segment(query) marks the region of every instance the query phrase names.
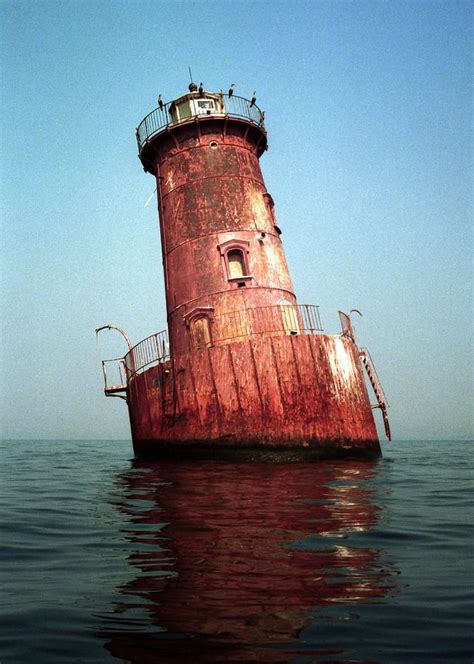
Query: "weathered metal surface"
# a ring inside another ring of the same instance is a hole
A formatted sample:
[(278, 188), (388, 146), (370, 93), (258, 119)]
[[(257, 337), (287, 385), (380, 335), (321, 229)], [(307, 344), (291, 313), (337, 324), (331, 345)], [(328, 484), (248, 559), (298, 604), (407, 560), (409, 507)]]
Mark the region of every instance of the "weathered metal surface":
[(298, 450), (308, 456), (333, 456), (337, 454), (378, 454), (380, 450), (373, 416), (355, 344), (340, 336), (318, 335), (299, 335), (255, 339), (198, 350), (152, 368), (136, 376), (129, 386), (129, 402), (133, 440), (137, 454), (183, 452), (197, 444), (208, 448), (211, 456), (220, 454), (224, 448), (249, 448), (253, 451), (260, 446), (273, 450), (283, 447)]
[[(197, 309), (208, 308), (217, 316), (249, 307), (276, 305), (281, 301), (296, 302), (276, 221), (271, 197), (266, 190), (259, 164), (256, 137), (245, 122), (205, 119), (195, 125), (178, 126), (171, 134), (160, 134), (153, 143), (155, 157), (154, 172), (157, 178), (170, 343), (171, 352), (186, 345), (189, 334), (185, 317)], [(245, 261), (240, 279), (229, 274), (228, 254), (233, 250), (241, 251)]]
[[(314, 305), (302, 305), (282, 304), (280, 305), (243, 309), (216, 316), (210, 308), (205, 309), (210, 321), (208, 342), (196, 345), (206, 347), (257, 336), (276, 336), (290, 334), (314, 334), (323, 331), (318, 307)], [(139, 373), (151, 366), (172, 359), (169, 350), (168, 331), (164, 330), (144, 339), (130, 349), (125, 358), (102, 361), (108, 363), (124, 363), (128, 378), (132, 379), (135, 373)], [(174, 344), (173, 357), (194, 351), (197, 339), (188, 332), (182, 339), (182, 345)], [(185, 319), (186, 327), (189, 327), (189, 319)]]

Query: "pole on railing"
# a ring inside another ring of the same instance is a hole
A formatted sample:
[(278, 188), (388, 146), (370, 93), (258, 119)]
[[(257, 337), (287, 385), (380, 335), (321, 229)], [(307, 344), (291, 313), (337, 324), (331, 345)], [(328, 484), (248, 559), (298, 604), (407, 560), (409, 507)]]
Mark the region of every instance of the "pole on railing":
[(104, 384), (105, 390), (107, 387), (107, 378), (106, 361), (104, 360), (102, 360), (102, 365), (104, 380)]
[[(95, 329), (96, 338), (101, 331), (106, 329), (110, 330), (114, 330), (120, 333), (125, 340), (127, 344), (129, 352), (129, 354), (132, 349), (132, 344), (129, 337), (123, 329), (111, 324), (108, 324)], [(134, 372), (133, 365), (134, 367), (133, 353), (131, 356), (132, 362), (131, 371)]]
[(105, 329), (109, 329), (109, 330), (113, 329), (117, 331), (123, 336), (127, 343), (129, 351), (130, 349), (131, 351), (132, 346), (131, 342), (128, 336), (124, 330), (114, 325), (108, 324), (95, 329), (96, 336), (97, 336), (99, 332)]

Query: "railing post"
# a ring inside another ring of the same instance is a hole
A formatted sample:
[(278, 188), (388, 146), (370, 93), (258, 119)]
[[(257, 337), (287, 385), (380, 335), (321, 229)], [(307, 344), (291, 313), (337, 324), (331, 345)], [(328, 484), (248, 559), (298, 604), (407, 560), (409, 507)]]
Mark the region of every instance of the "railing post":
[[(156, 108), (145, 117), (137, 128), (137, 140), (139, 152), (141, 152), (143, 146), (151, 137), (172, 124), (179, 124), (179, 122), (173, 123), (169, 111), (170, 107), (173, 102), (167, 102), (162, 109)], [(254, 104), (251, 106), (248, 99), (234, 95), (230, 97), (228, 94), (222, 94), (222, 98), (224, 106), (224, 115), (231, 117), (243, 118), (263, 129), (264, 129), (264, 113)], [(188, 118), (182, 121), (186, 121), (190, 118)]]
[[(250, 337), (254, 335), (289, 334), (315, 333), (322, 330), (318, 307), (313, 305), (299, 305), (288, 303), (257, 307), (228, 312), (217, 316), (213, 316), (212, 321), (213, 328), (212, 335), (213, 344), (223, 343), (232, 339)], [(124, 368), (128, 382), (133, 375), (151, 364), (163, 362), (170, 358), (168, 330), (164, 330), (141, 341), (129, 350), (124, 359)], [(173, 350), (173, 354), (185, 352), (184, 348)], [(191, 351), (192, 343), (186, 351)]]
[(105, 360), (102, 360), (102, 366), (104, 381), (104, 388), (107, 389), (107, 379), (106, 362)]

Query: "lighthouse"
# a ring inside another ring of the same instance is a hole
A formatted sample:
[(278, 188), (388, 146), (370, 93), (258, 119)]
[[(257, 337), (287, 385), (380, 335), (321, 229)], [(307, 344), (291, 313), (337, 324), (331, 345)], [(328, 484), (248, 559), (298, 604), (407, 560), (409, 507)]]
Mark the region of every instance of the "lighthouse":
[[(257, 105), (255, 93), (250, 100), (234, 94), (234, 85), (226, 93), (209, 92), (191, 82), (187, 93), (165, 104), (159, 97), (159, 107), (146, 116), (136, 130), (139, 157), (145, 171), (156, 179), (168, 327), (134, 345), (127, 339), (130, 348), (124, 358), (103, 362), (106, 396), (123, 396), (128, 405), (134, 450), (137, 456), (231, 459), (309, 460), (338, 456), (378, 456), (380, 447), (373, 414), (373, 408), (381, 408), (386, 431), (390, 436), (385, 398), (368, 351), (358, 347), (349, 314), (340, 313), (342, 328), (338, 334), (324, 334), (317, 305), (298, 303), (286, 259), (272, 195), (266, 189), (259, 162), (268, 145), (263, 113)], [(111, 363), (119, 378), (111, 382)]]

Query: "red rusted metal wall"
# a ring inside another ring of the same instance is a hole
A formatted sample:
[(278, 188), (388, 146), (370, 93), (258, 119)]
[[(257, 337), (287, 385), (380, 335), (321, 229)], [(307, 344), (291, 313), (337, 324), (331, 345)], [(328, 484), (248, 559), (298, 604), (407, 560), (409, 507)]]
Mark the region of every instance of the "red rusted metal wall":
[(129, 385), (129, 403), (134, 444), (138, 454), (155, 453), (159, 447), (164, 455), (169, 444), (184, 450), (198, 443), (214, 448), (216, 453), (224, 447), (268, 446), (269, 450), (285, 446), (301, 451), (313, 452), (316, 457), (349, 452), (371, 455), (379, 452), (377, 433), (355, 344), (345, 337), (322, 335), (289, 335), (270, 338), (256, 338), (202, 350), (180, 356), (175, 360), (151, 368), (135, 377)]
[[(171, 349), (186, 347), (186, 315), (200, 308), (211, 308), (214, 316), (247, 308), (278, 304), (282, 300), (296, 302), (276, 221), (272, 199), (266, 190), (259, 164), (259, 157), (267, 142), (263, 130), (242, 121), (206, 120), (188, 125), (178, 126), (153, 141), (153, 170), (157, 178), (170, 342)], [(248, 279), (229, 279), (224, 251), (230, 246), (243, 249), (247, 258)]]

